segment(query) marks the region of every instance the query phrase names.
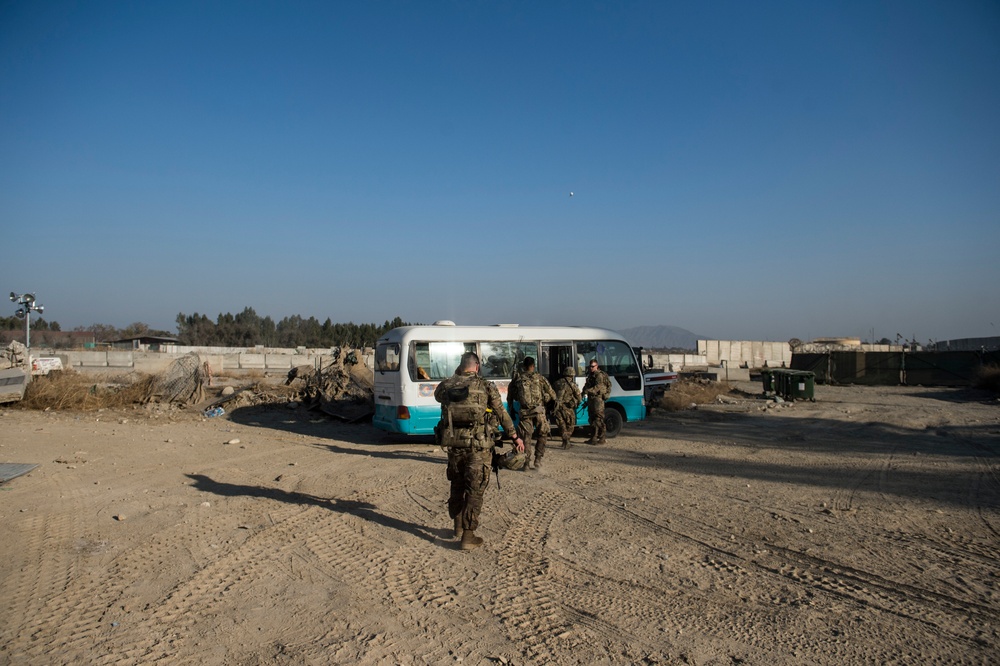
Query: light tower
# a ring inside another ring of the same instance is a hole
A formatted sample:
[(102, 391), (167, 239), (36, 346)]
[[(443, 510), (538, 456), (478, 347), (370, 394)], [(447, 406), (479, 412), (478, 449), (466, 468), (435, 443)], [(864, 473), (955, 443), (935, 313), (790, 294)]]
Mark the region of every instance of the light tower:
[(35, 295), (31, 293), (19, 294), (11, 291), (10, 296), (11, 301), (22, 306), (15, 313), (16, 317), (25, 319), (26, 333), (26, 339), (25, 344), (27, 351), (28, 375), (30, 378), (31, 367), (30, 344), (30, 318), (32, 310), (41, 314), (44, 310), (44, 306), (36, 304)]

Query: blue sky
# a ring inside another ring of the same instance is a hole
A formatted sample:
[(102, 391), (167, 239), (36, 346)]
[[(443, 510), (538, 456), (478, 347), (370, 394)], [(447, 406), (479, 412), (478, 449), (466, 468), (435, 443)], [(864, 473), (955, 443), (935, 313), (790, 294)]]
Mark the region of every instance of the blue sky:
[(7, 249), (0, 270), (1, 293), (33, 291), (64, 330), (97, 322), (123, 327), (137, 321), (174, 332), (176, 313), (237, 313), (247, 306), (276, 319), (295, 314), (345, 322), (454, 320), (459, 323), (585, 324), (621, 328), (669, 323), (711, 338), (788, 340), (832, 336), (938, 339), (1000, 335), (1000, 5), (996, 2), (797, 2), (0, 2), (0, 225)]

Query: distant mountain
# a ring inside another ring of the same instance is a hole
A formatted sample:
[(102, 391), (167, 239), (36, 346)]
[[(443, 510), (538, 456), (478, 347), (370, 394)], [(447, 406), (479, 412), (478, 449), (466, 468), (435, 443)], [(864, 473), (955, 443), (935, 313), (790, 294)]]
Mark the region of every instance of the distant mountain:
[(672, 348), (692, 350), (697, 350), (697, 340), (703, 338), (683, 328), (672, 326), (662, 325), (658, 326), (641, 326), (620, 331), (633, 346), (639, 346), (649, 349), (668, 349)]

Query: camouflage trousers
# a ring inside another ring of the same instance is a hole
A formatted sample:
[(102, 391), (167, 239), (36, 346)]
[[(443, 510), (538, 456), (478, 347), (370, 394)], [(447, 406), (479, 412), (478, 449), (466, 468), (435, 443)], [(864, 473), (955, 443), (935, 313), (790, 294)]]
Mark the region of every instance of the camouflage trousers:
[(600, 441), (605, 439), (606, 430), (606, 426), (604, 418), (605, 410), (605, 404), (603, 400), (592, 398), (588, 398), (587, 404), (588, 410), (589, 421), (593, 429), (593, 440)]
[(448, 448), (447, 478), (450, 482), (450, 494), (448, 504), (450, 518), (460, 518), (460, 526), (465, 530), (476, 530), (479, 525), (479, 518), (483, 503), (485, 492), (489, 485), (492, 462), (492, 452), (490, 448), (483, 449), (467, 448)]
[[(526, 455), (529, 462), (533, 459), (537, 462), (544, 456), (547, 439), (551, 431), (547, 416), (543, 411), (530, 410), (526, 412), (522, 411), (517, 427), (517, 432), (524, 442)], [(532, 449), (531, 438), (535, 435), (534, 456), (532, 456)]]
[(576, 414), (574, 409), (564, 406), (560, 406), (555, 409), (554, 419), (560, 431), (561, 438), (564, 443), (569, 441), (573, 433), (576, 422)]

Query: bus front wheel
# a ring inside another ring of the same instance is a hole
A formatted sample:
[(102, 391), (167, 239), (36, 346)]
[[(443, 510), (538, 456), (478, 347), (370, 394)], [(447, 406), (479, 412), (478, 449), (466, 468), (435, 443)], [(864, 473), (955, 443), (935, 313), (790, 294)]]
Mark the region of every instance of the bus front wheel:
[(623, 425), (623, 418), (620, 412), (616, 409), (612, 407), (608, 407), (605, 411), (604, 420), (605, 418), (606, 436), (608, 438), (615, 438), (621, 432)]

